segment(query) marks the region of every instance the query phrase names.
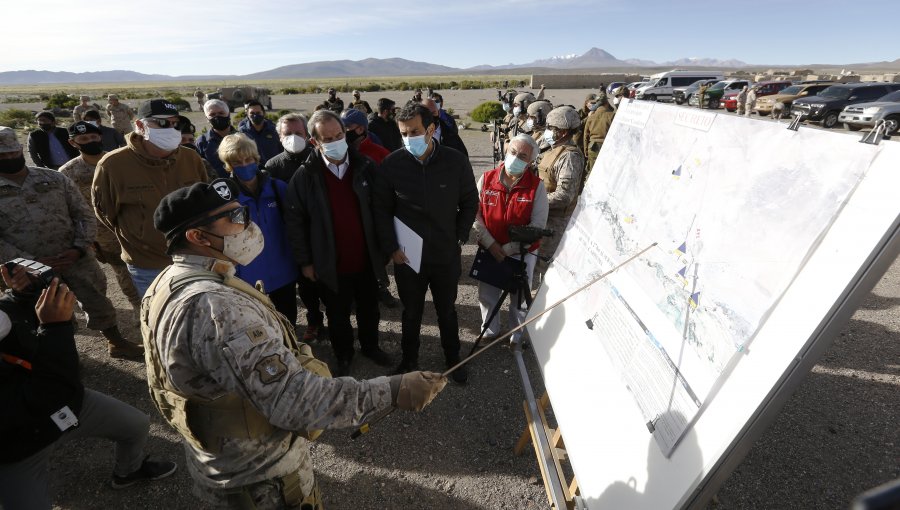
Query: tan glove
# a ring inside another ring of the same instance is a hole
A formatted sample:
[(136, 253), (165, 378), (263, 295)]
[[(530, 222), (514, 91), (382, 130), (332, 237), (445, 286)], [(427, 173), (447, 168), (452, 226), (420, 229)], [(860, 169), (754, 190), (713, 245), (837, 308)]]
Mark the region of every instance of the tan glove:
[(447, 378), (438, 373), (430, 372), (417, 371), (404, 374), (401, 379), (395, 405), (399, 408), (405, 410), (420, 411), (426, 407), (434, 398), (447, 384)]

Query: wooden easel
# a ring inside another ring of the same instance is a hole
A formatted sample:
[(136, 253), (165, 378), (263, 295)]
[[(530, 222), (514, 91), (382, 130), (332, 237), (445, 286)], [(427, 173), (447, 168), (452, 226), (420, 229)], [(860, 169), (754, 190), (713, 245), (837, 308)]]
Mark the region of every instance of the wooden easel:
[[(563, 481), (562, 488), (564, 495), (567, 510), (575, 510), (575, 497), (578, 493), (578, 481), (573, 477), (570, 483), (566, 484), (561, 462), (568, 458), (561, 432), (558, 427), (554, 429), (549, 427), (545, 411), (550, 406), (549, 395), (545, 392), (538, 401), (539, 421), (543, 428), (550, 443), (551, 453), (554, 465), (547, 466), (538, 450), (538, 445), (528, 425), (521, 435), (514, 448), (514, 454), (518, 456), (522, 453), (530, 441), (537, 458), (549, 503), (554, 510), (563, 510), (553, 507), (547, 473), (548, 469), (555, 469), (559, 480)], [(523, 402), (523, 406), (528, 423), (533, 420), (527, 402)]]

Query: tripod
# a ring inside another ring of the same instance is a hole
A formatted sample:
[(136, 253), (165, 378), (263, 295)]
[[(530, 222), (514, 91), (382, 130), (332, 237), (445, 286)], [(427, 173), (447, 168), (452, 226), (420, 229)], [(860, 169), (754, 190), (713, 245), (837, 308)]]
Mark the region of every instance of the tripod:
[[(521, 311), (523, 302), (526, 304), (525, 310), (529, 310), (533, 302), (531, 291), (531, 287), (528, 281), (527, 270), (527, 264), (524, 256), (529, 255), (549, 262), (549, 257), (544, 257), (537, 254), (528, 252), (527, 247), (530, 243), (519, 241), (519, 262), (513, 272), (511, 283), (503, 288), (499, 298), (490, 311), (482, 327), (481, 331), (468, 355), (471, 356), (478, 348), (491, 323), (494, 319), (505, 302), (511, 291), (516, 292), (516, 299), (515, 308)], [(510, 325), (511, 328), (516, 326)]]

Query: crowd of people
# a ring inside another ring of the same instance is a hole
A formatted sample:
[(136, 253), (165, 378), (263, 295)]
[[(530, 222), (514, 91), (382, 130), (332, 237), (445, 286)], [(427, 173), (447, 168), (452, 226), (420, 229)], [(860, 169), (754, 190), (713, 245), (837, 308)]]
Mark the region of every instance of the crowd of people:
[[(333, 90), (309, 118), (294, 112), (271, 121), (259, 101), (245, 104), (246, 118), (235, 128), (228, 104), (215, 98), (202, 104), (209, 128), (195, 141), (195, 127), (166, 99), (145, 100), (135, 111), (110, 94), (104, 117), (85, 95), (68, 128), (58, 127), (53, 113), (41, 112), (26, 145), (35, 165), (27, 165), (14, 129), (0, 127), (0, 253), (7, 290), (0, 302), (0, 367), (4, 404), (17, 418), (3, 425), (3, 436), (17, 445), (0, 459), (0, 499), (5, 508), (49, 508), (46, 469), (50, 450), (72, 437), (105, 437), (118, 443), (112, 485), (117, 488), (170, 475), (176, 463), (143, 457), (148, 417), (118, 400), (80, 386), (72, 316), (76, 297), (90, 329), (102, 332), (110, 357), (145, 360), (150, 393), (164, 419), (183, 435), (196, 497), (222, 508), (320, 508), (321, 501), (310, 464), (308, 443), (321, 429), (354, 426), (390, 407), (419, 411), (431, 401), (447, 382), (439, 373), (419, 371), (420, 334), (427, 290), (432, 293), (446, 369), (461, 362), (456, 302), (462, 269), (461, 250), (474, 226), (479, 250), (497, 261), (518, 260), (530, 281), (546, 269), (615, 112), (604, 93), (588, 95), (582, 108), (555, 106), (529, 93), (512, 94), (502, 132), (505, 158), (476, 181), (465, 145), (438, 92), (418, 93), (402, 107), (383, 97), (374, 109), (356, 93), (348, 109)], [(142, 342), (122, 336), (100, 263), (109, 265), (125, 297), (140, 316)], [(389, 263), (403, 310), (400, 360), (380, 348), (380, 306), (398, 306), (390, 292)], [(361, 381), (351, 378), (358, 341), (360, 355), (391, 369), (388, 376)], [(510, 239), (510, 225), (553, 229), (557, 235), (523, 245)], [(498, 304), (502, 289), (481, 280), (478, 291), (483, 323)], [(328, 336), (336, 362), (330, 367), (313, 357), (307, 343)], [(398, 223), (421, 237), (421, 254), (406, 253), (397, 235)], [(520, 325), (527, 311), (513, 292), (507, 326)], [(449, 375), (457, 384), (467, 384), (467, 369), (462, 365)], [(306, 328), (298, 333), (298, 295), (306, 314)], [(37, 503), (27, 502), (22, 487), (46, 496)], [(134, 424), (113, 430), (101, 416)], [(490, 336), (502, 334), (497, 318), (486, 325)], [(66, 349), (48, 353), (50, 336)]]

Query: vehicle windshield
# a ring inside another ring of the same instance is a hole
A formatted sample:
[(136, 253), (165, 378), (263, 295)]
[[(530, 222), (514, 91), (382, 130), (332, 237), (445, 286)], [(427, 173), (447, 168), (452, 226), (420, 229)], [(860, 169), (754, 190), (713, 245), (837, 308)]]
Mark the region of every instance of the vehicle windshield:
[(803, 86), (798, 86), (794, 85), (796, 86), (790, 86), (784, 89), (780, 92), (781, 94), (792, 95), (797, 95), (803, 90)]
[(851, 89), (837, 86), (833, 86), (827, 88), (818, 94), (818, 96), (822, 97), (838, 99), (845, 99), (849, 97), (851, 93)]
[(720, 90), (724, 89), (727, 85), (727, 83), (723, 81), (720, 81), (715, 84), (708, 89), (711, 90)]
[(881, 97), (876, 101), (883, 102), (900, 102), (900, 90), (898, 90)]

